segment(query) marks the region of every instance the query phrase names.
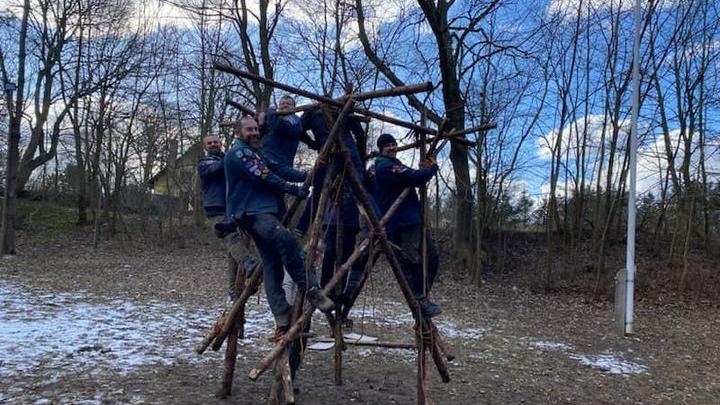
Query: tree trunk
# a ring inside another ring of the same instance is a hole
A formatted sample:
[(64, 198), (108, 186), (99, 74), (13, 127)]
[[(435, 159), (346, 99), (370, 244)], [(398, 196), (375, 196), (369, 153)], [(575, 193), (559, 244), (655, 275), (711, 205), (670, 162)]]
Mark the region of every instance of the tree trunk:
[[(16, 235), (15, 231), (17, 216), (17, 197), (19, 162), (20, 158), (19, 147), (21, 133), (20, 128), (23, 115), (25, 78), (26, 42), (28, 26), (28, 17), (30, 10), (30, 0), (24, 0), (23, 5), (23, 12), (19, 35), (17, 87), (16, 92), (16, 97), (13, 104), (12, 91), (6, 89), (6, 104), (8, 108), (9, 121), (7, 159), (6, 167), (5, 196), (3, 203), (2, 220), (0, 224), (0, 248), (3, 254), (16, 254)], [(4, 87), (9, 81), (5, 67), (5, 55), (0, 53), (2, 60), (2, 74)]]

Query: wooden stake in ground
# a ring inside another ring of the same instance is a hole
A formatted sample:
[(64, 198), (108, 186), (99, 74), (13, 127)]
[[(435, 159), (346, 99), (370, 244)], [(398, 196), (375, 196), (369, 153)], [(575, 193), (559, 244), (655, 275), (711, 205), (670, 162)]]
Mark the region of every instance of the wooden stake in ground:
[[(244, 327), (244, 321), (231, 321), (232, 326), (228, 338), (224, 362), (223, 380), (221, 388), (218, 394), (219, 398), (224, 399), (231, 395), (237, 354), (237, 346), (238, 338)], [(245, 272), (241, 265), (238, 265), (235, 283), (235, 296), (240, 297), (245, 287)]]

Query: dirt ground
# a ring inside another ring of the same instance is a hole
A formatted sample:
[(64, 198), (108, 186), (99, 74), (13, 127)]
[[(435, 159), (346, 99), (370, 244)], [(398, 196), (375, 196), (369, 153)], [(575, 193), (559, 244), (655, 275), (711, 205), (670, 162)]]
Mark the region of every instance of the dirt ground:
[[(133, 242), (102, 241), (97, 251), (92, 248), (90, 235), (82, 231), (55, 237), (50, 234), (29, 238), (21, 232), (19, 256), (0, 259), (0, 404), (105, 403), (265, 404), (270, 386), (270, 372), (253, 383), (245, 375), (271, 346), (267, 341), (273, 325), (263, 298), (251, 298), (246, 337), (240, 344), (233, 396), (224, 402), (214, 398), (222, 376), (222, 351), (198, 355), (192, 350), (225, 303), (222, 246), (209, 238), (185, 247), (158, 247), (139, 239)], [(621, 339), (611, 331), (612, 305), (569, 294), (542, 295), (498, 278), (480, 289), (468, 285), (465, 277), (444, 270), (432, 295), (445, 311), (436, 322), (458, 358), (450, 364), (451, 382), (443, 385), (434, 369), (431, 375), (431, 396), (435, 404), (581, 404), (717, 404), (720, 400), (720, 316), (716, 308), (705, 304), (659, 305), (639, 300), (636, 306), (636, 335)], [(333, 384), (332, 351), (308, 351), (298, 376), (298, 404), (415, 404), (415, 357), (411, 350), (351, 347), (344, 353), (343, 386)], [(385, 264), (379, 265), (353, 312), (355, 330), (379, 337), (382, 341), (411, 342), (412, 320)], [(324, 320), (316, 314), (313, 332), (328, 335)]]

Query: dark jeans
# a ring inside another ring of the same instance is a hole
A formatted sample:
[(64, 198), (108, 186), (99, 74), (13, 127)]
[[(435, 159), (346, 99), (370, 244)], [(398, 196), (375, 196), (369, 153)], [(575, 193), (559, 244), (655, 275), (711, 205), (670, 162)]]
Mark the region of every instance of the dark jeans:
[(395, 244), (403, 250), (394, 252), (401, 266), (403, 272), (413, 292), (417, 298), (425, 297), (431, 289), (438, 271), (439, 260), (437, 250), (434, 241), (428, 232), (426, 235), (427, 244), (428, 266), (427, 280), (423, 276), (421, 242), (421, 229), (420, 225), (411, 225), (388, 232), (389, 239)]
[(262, 258), (264, 282), (268, 303), (278, 326), (287, 326), (290, 320), (291, 312), (291, 306), (288, 302), (282, 286), (284, 273), (283, 265), (297, 286), (300, 294), (304, 293), (307, 286), (317, 286), (317, 281), (313, 272), (309, 272), (307, 280), (304, 268), (304, 255), (298, 243), (291, 234), (278, 220), (273, 214), (258, 214), (245, 217), (242, 225), (244, 229), (250, 233)]
[[(337, 255), (337, 230), (336, 225), (328, 225), (327, 232), (325, 238), (325, 248), (322, 265), (321, 284), (324, 287), (330, 280), (333, 276), (335, 268), (335, 262)], [(350, 270), (348, 274), (341, 283), (341, 291), (346, 297), (350, 297), (361, 281), (362, 276), (368, 257), (366, 254), (361, 259), (357, 260)], [(345, 263), (354, 250), (355, 246), (356, 236), (359, 231), (359, 227), (345, 225), (342, 230), (343, 231), (342, 240), (342, 255), (340, 263)]]

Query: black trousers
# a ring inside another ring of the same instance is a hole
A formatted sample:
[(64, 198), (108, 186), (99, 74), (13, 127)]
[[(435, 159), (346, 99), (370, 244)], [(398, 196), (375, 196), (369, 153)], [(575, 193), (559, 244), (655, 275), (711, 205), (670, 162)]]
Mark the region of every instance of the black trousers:
[(429, 232), (426, 234), (427, 246), (428, 270), (426, 275), (423, 274), (421, 236), (421, 228), (419, 224), (399, 228), (387, 233), (389, 240), (399, 247), (401, 251), (395, 251), (396, 256), (400, 262), (401, 268), (415, 296), (419, 298), (425, 297), (431, 289), (437, 275), (439, 264), (439, 260), (436, 245)]

